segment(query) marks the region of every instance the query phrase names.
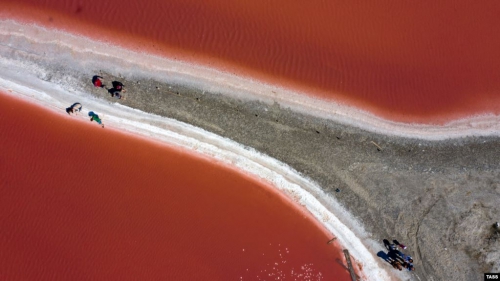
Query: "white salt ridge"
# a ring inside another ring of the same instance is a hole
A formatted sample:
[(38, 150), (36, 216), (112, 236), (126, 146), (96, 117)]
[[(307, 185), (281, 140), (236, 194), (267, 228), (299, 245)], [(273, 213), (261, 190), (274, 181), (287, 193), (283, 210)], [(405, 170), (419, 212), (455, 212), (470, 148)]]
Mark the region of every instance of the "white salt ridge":
[[(287, 165), (257, 151), (230, 140), (185, 123), (133, 109), (116, 103), (112, 104), (82, 92), (72, 90), (68, 91), (65, 86), (47, 82), (38, 78), (29, 71), (24, 71), (26, 66), (33, 68), (33, 65), (14, 65), (4, 58), (0, 58), (0, 90), (7, 93), (44, 106), (56, 112), (61, 114), (61, 118), (69, 118), (64, 109), (76, 101), (83, 104), (83, 111), (78, 118), (88, 122), (87, 112), (91, 110), (102, 116), (104, 122), (107, 127), (148, 137), (162, 142), (168, 145), (196, 152), (215, 159), (221, 163), (230, 165), (254, 177), (269, 183), (298, 204), (303, 206), (336, 237), (338, 242), (350, 251), (352, 255), (362, 266), (364, 275), (369, 276), (371, 280), (388, 280), (388, 273), (378, 265), (380, 261), (372, 254), (383, 249), (370, 239), (357, 220), (353, 217), (333, 198), (323, 192), (317, 184), (301, 175)], [(342, 223), (337, 217), (342, 217)], [(321, 198), (321, 204), (317, 198)]]
[(244, 100), (257, 100), (270, 104), (277, 103), (284, 107), (302, 113), (354, 126), (373, 132), (390, 135), (429, 140), (438, 140), (471, 136), (500, 136), (500, 116), (489, 114), (479, 115), (453, 121), (443, 125), (410, 124), (391, 121), (380, 118), (366, 111), (332, 102), (310, 97), (302, 93), (256, 81), (250, 77), (239, 76), (197, 64), (152, 55), (145, 53), (138, 53), (87, 38), (60, 31), (46, 29), (33, 25), (24, 25), (11, 20), (0, 20), (0, 43), (3, 48), (1, 54), (7, 56), (15, 50), (20, 50), (29, 56), (47, 59), (58, 62), (66, 68), (74, 70), (84, 74), (93, 75), (97, 69), (112, 73), (118, 73), (130, 79), (139, 78), (153, 78), (162, 82), (188, 85), (207, 91), (221, 93), (228, 96)]
[[(331, 196), (324, 193), (316, 183), (304, 177), (287, 165), (247, 147), (198, 128), (172, 119), (150, 114), (118, 104), (112, 104), (77, 90), (80, 82), (68, 77), (56, 82), (45, 82), (51, 75), (42, 66), (24, 59), (49, 60), (64, 66), (62, 70), (69, 69), (90, 77), (99, 69), (111, 73), (118, 73), (129, 78), (152, 78), (169, 83), (181, 83), (209, 91), (220, 92), (233, 97), (250, 100), (258, 100), (270, 103), (276, 102), (299, 111), (357, 126), (376, 132), (429, 139), (440, 139), (470, 135), (499, 135), (498, 116), (482, 116), (456, 121), (445, 126), (410, 125), (383, 120), (363, 111), (317, 100), (283, 89), (194, 64), (136, 53), (59, 31), (47, 30), (36, 26), (19, 24), (9, 20), (0, 20), (0, 86), (1, 90), (43, 105), (61, 114), (61, 118), (68, 118), (63, 109), (75, 102), (81, 102), (85, 110), (79, 118), (88, 122), (87, 111), (91, 109), (101, 116), (107, 127), (156, 139), (170, 146), (178, 147), (210, 157), (269, 183), (298, 204), (303, 206), (336, 237), (338, 242), (350, 251), (352, 256), (361, 263), (364, 275), (371, 280), (388, 280), (389, 276), (382, 261), (374, 254), (385, 249), (371, 239), (357, 220)], [(395, 272), (390, 276), (407, 277), (405, 273)]]

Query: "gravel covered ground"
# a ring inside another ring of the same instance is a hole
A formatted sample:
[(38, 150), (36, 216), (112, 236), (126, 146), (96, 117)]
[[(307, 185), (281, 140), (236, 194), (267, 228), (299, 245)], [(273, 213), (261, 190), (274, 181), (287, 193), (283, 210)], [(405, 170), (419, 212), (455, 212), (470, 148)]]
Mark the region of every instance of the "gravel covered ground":
[[(144, 111), (177, 119), (239, 142), (280, 160), (317, 182), (327, 192), (333, 194), (352, 213), (361, 220), (374, 239), (382, 244), (382, 239), (397, 239), (408, 246), (407, 252), (414, 257), (417, 270), (413, 274), (415, 280), (481, 280), (483, 272), (500, 272), (500, 235), (496, 234), (492, 224), (500, 220), (500, 142), (498, 138), (472, 137), (442, 141), (426, 141), (378, 135), (325, 120), (297, 114), (277, 104), (271, 105), (255, 102), (235, 100), (219, 94), (177, 85), (169, 85), (151, 80), (129, 80), (102, 73), (107, 81), (118, 79), (127, 86), (126, 99), (119, 103)], [(87, 83), (87, 90), (96, 96), (115, 102), (105, 90), (94, 88)]]

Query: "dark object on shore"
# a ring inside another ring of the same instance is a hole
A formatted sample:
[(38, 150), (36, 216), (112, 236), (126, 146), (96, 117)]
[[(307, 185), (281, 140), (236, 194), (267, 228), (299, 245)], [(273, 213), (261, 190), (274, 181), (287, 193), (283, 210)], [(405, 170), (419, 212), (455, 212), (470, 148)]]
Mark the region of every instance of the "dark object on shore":
[(493, 230), (490, 236), (486, 238), (485, 238), (488, 242), (488, 244), (494, 242), (495, 242), (500, 239), (500, 226), (499, 222), (497, 222), (492, 225)]
[(112, 81), (113, 90), (114, 89), (116, 90), (114, 91), (118, 91), (122, 92), (121, 91), (125, 89), (123, 89), (124, 85), (121, 82), (117, 81)]
[(103, 77), (96, 75), (94, 77), (93, 75), (92, 82), (95, 87), (97, 87), (104, 88), (105, 86), (102, 81)]
[(387, 250), (391, 250), (390, 245), (391, 245), (389, 241), (390, 240), (384, 239), (383, 240), (384, 246), (385, 246)]
[(405, 262), (407, 261), (403, 262), (402, 266), (409, 271), (415, 271), (415, 268), (411, 262)]
[(75, 113), (76, 115), (76, 113), (81, 111), (82, 107), (83, 106), (79, 103), (74, 103), (74, 104), (67, 108), (66, 107), (66, 112), (71, 115), (71, 114)]
[(400, 247), (400, 248), (404, 250), (407, 249), (407, 245), (406, 247), (405, 245), (400, 243), (396, 240), (393, 240), (393, 243)]
[(370, 142), (377, 147), (377, 151), (382, 151), (382, 149), (378, 144), (373, 141)]
[(407, 269), (409, 271), (414, 271), (415, 269), (415, 268), (412, 263), (405, 262), (402, 264), (402, 268)]
[(333, 243), (333, 241), (334, 241), (338, 238), (335, 237), (333, 238), (326, 243), (329, 244)]
[(337, 189), (336, 187), (335, 192), (337, 192), (337, 193), (341, 191), (338, 187)]
[(109, 89), (108, 92), (110, 93), (111, 97), (115, 97), (119, 99), (122, 99), (122, 95), (121, 95), (120, 91), (116, 91), (113, 87), (112, 89)]
[(353, 269), (351, 260), (350, 255), (347, 249), (344, 249), (343, 251), (346, 259), (349, 271), (351, 278), (352, 281), (356, 281), (356, 276)]

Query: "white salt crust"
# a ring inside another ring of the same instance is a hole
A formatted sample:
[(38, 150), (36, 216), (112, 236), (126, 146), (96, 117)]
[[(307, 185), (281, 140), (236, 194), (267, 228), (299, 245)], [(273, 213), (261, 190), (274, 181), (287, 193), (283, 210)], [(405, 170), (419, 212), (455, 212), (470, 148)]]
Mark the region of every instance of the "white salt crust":
[[(112, 128), (119, 131), (132, 133), (162, 142), (167, 145), (198, 153), (214, 159), (220, 163), (231, 166), (255, 178), (262, 180), (278, 190), (292, 201), (307, 209), (337, 240), (341, 246), (349, 250), (351, 254), (361, 265), (363, 269), (362, 276), (369, 276), (368, 280), (388, 280), (389, 276), (384, 268), (380, 267), (380, 262), (373, 254), (384, 249), (379, 245), (372, 241), (359, 222), (351, 215), (333, 198), (323, 192), (319, 186), (312, 181), (304, 177), (287, 165), (275, 159), (230, 140), (185, 123), (175, 120), (147, 113), (115, 103), (111, 104), (84, 93), (76, 91), (68, 91), (59, 85), (43, 81), (31, 75), (16, 71), (6, 73), (6, 69), (16, 69), (15, 65), (5, 65), (0, 59), (0, 91), (46, 107), (60, 114), (62, 118), (77, 118), (88, 122), (87, 111), (92, 110), (100, 115), (107, 129)], [(75, 102), (80, 102), (84, 107), (83, 112), (76, 117), (71, 117), (66, 114), (65, 108)]]
[(176, 83), (190, 86), (212, 92), (218, 92), (225, 95), (243, 100), (257, 100), (270, 104), (277, 103), (282, 107), (306, 114), (361, 128), (368, 131), (388, 135), (429, 140), (439, 140), (472, 136), (500, 136), (500, 116), (489, 114), (478, 115), (452, 121), (443, 125), (409, 124), (382, 119), (368, 112), (349, 106), (308, 96), (304, 93), (260, 82), (250, 77), (236, 75), (190, 62), (131, 51), (87, 38), (60, 31), (48, 29), (33, 25), (21, 24), (11, 20), (0, 20), (0, 54), (7, 54), (17, 51), (36, 57), (49, 58), (72, 70), (92, 75), (98, 70), (121, 75), (128, 79), (139, 78), (149, 78), (168, 83)]
[[(384, 249), (371, 240), (358, 221), (351, 215), (333, 198), (323, 192), (319, 186), (312, 181), (304, 177), (284, 163), (230, 140), (182, 122), (172, 119), (150, 114), (115, 103), (111, 104), (84, 93), (76, 91), (68, 91), (60, 86), (40, 80), (33, 76), (18, 72), (14, 75), (5, 73), (5, 66), (0, 62), (0, 91), (41, 105), (61, 114), (61, 118), (72, 118), (65, 113), (65, 108), (77, 101), (84, 105), (83, 111), (77, 118), (88, 122), (88, 111), (93, 110), (101, 116), (106, 127), (139, 135), (162, 142), (166, 144), (210, 157), (223, 164), (229, 165), (255, 178), (262, 180), (280, 191), (291, 200), (305, 208), (335, 237), (341, 246), (349, 250), (351, 254), (362, 266), (364, 276), (369, 276), (368, 280), (388, 280), (389, 276), (385, 269), (381, 268), (373, 253)], [(9, 69), (15, 67), (9, 64)], [(316, 198), (321, 198), (322, 204)], [(342, 217), (342, 223), (337, 217)]]
[(357, 109), (308, 97), (302, 94), (256, 81), (246, 77), (241, 77), (195, 64), (133, 52), (59, 31), (45, 29), (37, 26), (20, 24), (10, 20), (0, 20), (0, 90), (7, 93), (44, 106), (61, 114), (61, 118), (75, 118), (67, 116), (64, 109), (76, 101), (84, 104), (84, 111), (78, 118), (88, 122), (87, 114), (90, 109), (102, 116), (106, 127), (139, 135), (162, 142), (167, 145), (198, 153), (235, 168), (251, 176), (269, 183), (291, 200), (307, 209), (337, 240), (341, 246), (349, 250), (351, 254), (362, 266), (364, 280), (408, 279), (408, 273), (387, 271), (388, 266), (375, 256), (378, 251), (385, 250), (380, 244), (372, 240), (357, 219), (349, 213), (331, 196), (324, 193), (319, 186), (287, 165), (259, 152), (230, 140), (182, 122), (133, 109), (116, 103), (112, 104), (78, 90), (78, 83), (70, 78), (51, 82), (44, 81), (50, 74), (41, 66), (24, 59), (18, 59), (15, 54), (20, 53), (35, 60), (49, 58), (70, 69), (90, 77), (97, 70), (120, 74), (127, 77), (152, 78), (169, 83), (179, 83), (245, 100), (259, 100), (270, 104), (276, 102), (299, 112), (359, 127), (376, 133), (431, 140), (437, 140), (470, 136), (498, 136), (500, 132), (500, 117), (492, 115), (482, 115), (454, 121), (442, 126), (406, 124), (384, 120)]

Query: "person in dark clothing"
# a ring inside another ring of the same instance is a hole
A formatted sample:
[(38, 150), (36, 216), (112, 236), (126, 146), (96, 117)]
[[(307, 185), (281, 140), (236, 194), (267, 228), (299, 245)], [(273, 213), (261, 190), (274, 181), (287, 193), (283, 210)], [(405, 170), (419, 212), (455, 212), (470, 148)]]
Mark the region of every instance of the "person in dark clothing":
[(400, 243), (396, 240), (392, 240), (394, 241), (392, 242), (398, 246), (403, 250), (407, 249), (407, 245), (406, 247), (405, 245)]
[(400, 262), (396, 261), (391, 261), (391, 263), (390, 263), (394, 268), (399, 270), (401, 271), (403, 267), (402, 266)]
[(74, 103), (74, 104), (67, 108), (66, 107), (66, 112), (71, 115), (71, 114), (75, 114), (81, 111), (82, 107), (83, 106), (79, 103)]
[(404, 264), (403, 262), (403, 267), (409, 271), (415, 271), (415, 268), (412, 263), (405, 262)]
[(121, 82), (117, 81), (113, 81), (112, 84), (113, 87), (107, 91), (111, 94), (112, 97), (117, 97), (115, 98), (122, 99), (123, 97), (122, 92), (126, 92), (125, 88), (124, 90), (124, 86)]
[(99, 124), (104, 128), (104, 124), (102, 124), (102, 121), (99, 116), (92, 111), (90, 111), (88, 115), (92, 118), (90, 118), (91, 123), (93, 121), (95, 121)]
[(121, 82), (117, 81), (113, 81), (112, 84), (113, 88), (116, 90), (121, 92), (122, 90), (125, 91), (123, 88), (124, 86)]

